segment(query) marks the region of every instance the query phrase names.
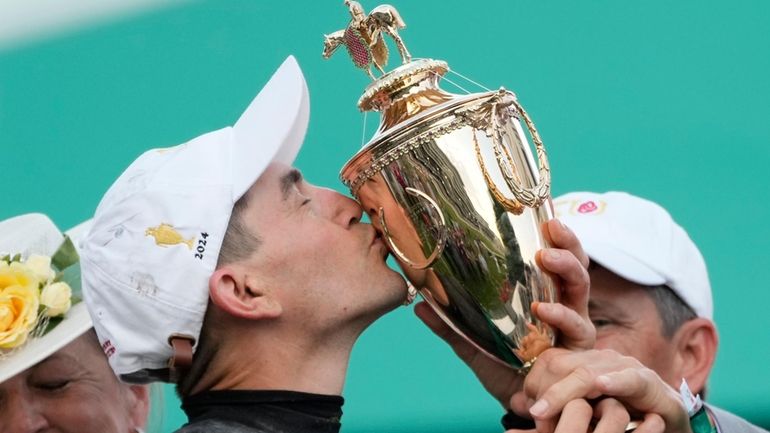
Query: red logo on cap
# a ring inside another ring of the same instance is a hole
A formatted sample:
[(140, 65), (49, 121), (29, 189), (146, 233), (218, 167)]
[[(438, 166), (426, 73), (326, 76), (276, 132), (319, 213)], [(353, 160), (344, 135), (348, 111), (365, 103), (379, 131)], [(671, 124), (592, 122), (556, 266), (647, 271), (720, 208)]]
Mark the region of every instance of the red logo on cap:
[(596, 211), (598, 207), (594, 201), (589, 201), (582, 203), (577, 209), (579, 213), (588, 213)]
[(102, 345), (102, 348), (105, 354), (108, 358), (112, 356), (115, 352), (116, 350), (112, 344), (110, 340), (106, 340)]

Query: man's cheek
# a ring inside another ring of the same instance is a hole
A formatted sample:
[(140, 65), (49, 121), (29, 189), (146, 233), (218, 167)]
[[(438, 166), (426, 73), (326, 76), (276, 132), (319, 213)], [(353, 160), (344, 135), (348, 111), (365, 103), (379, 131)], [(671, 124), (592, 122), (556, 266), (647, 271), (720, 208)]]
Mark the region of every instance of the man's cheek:
[(601, 350), (604, 349), (609, 349), (618, 350), (616, 333), (608, 330), (602, 330), (598, 329), (596, 338), (595, 349)]

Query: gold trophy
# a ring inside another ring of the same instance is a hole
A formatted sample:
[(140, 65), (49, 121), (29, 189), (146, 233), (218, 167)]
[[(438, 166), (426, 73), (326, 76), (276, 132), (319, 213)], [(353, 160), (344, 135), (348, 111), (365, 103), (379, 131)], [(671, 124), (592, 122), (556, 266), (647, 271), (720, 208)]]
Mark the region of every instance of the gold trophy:
[[(503, 89), (463, 95), (451, 94), (438, 86), (449, 67), (443, 60), (412, 59), (397, 31), (406, 25), (394, 7), (382, 4), (367, 14), (357, 1), (344, 1), (352, 17), (346, 28), (325, 36), (324, 57), (329, 58), (338, 47), (345, 45), (355, 65), (374, 79), (357, 102), (360, 110), (381, 112), (380, 126), (372, 138), (342, 169), (340, 177), (368, 213), (406, 275), (427, 302), (456, 331), (485, 352), (512, 367), (526, 371), (539, 354), (554, 343), (554, 332), (531, 314), (533, 301), (553, 302), (557, 296), (552, 280), (535, 265), (535, 252), (546, 246), (540, 226), (552, 216), (549, 167), (544, 147), (535, 126), (512, 92)], [(389, 54), (384, 35), (391, 37), (398, 49), (403, 64), (390, 72), (384, 72)], [(537, 166), (523, 127), (527, 127), (537, 152)], [(376, 79), (371, 67), (384, 74)]]

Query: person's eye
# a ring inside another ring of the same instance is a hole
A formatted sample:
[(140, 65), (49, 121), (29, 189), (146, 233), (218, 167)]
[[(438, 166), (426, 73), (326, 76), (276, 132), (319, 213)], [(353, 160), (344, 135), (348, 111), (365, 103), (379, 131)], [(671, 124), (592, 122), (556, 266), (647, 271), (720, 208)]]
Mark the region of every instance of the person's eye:
[(71, 382), (67, 379), (57, 379), (55, 380), (49, 380), (41, 381), (36, 384), (37, 388), (47, 391), (56, 391), (61, 390), (67, 387)]
[(612, 325), (613, 323), (610, 319), (604, 318), (592, 318), (591, 320), (595, 328), (600, 328)]
[(312, 200), (308, 198), (304, 198), (301, 204), (301, 206), (304, 206), (310, 203), (311, 201)]

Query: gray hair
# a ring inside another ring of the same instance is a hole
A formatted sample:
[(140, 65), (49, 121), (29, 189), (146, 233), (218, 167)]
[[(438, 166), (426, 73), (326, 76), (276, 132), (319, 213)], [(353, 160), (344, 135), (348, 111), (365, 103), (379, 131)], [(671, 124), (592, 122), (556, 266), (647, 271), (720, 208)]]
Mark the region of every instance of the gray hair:
[(668, 338), (672, 337), (684, 323), (697, 317), (693, 309), (682, 300), (672, 289), (665, 285), (647, 287), (647, 291), (654, 303), (661, 320), (663, 335)]

